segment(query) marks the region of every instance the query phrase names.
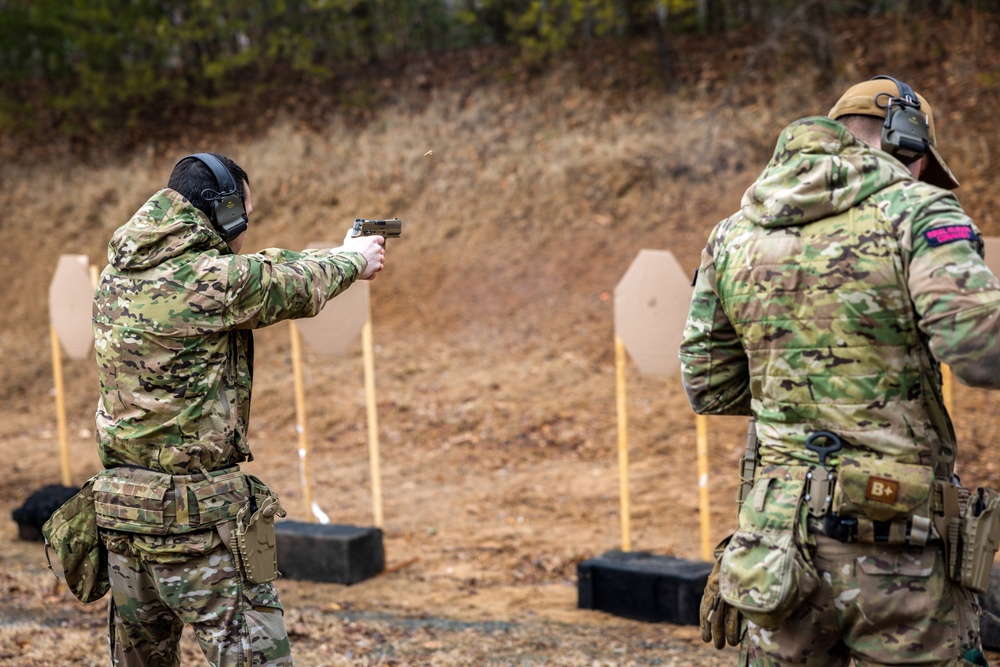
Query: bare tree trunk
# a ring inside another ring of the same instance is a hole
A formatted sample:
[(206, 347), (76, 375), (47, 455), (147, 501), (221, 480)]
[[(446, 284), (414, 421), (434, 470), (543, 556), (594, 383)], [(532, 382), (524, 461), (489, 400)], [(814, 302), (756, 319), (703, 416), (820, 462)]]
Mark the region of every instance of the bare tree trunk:
[(657, 0), (655, 8), (650, 13), (650, 23), (655, 35), (664, 82), (668, 90), (674, 93), (677, 89), (677, 84), (673, 62), (665, 30), (668, 17), (668, 6), (664, 0)]
[(934, 14), (939, 17), (943, 17), (950, 16), (954, 4), (953, 0), (928, 0), (929, 7)]
[(349, 15), (351, 22), (358, 27), (359, 41), (361, 46), (360, 59), (366, 64), (370, 65), (379, 61), (379, 54), (376, 47), (375, 30), (373, 19), (374, 13), (366, 0), (350, 8)]
[(707, 0), (709, 27), (710, 32), (716, 34), (723, 32), (726, 27), (726, 4), (721, 0)]
[(819, 82), (825, 87), (830, 86), (833, 82), (835, 74), (834, 61), (829, 32), (827, 28), (829, 19), (827, 0), (815, 0), (813, 7), (807, 7), (805, 29), (807, 36), (812, 42), (814, 59), (819, 75)]

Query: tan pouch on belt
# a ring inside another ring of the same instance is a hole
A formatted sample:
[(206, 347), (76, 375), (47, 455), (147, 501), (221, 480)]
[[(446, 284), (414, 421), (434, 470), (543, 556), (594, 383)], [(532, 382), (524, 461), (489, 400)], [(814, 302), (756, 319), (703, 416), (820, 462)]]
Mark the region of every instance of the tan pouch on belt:
[(933, 467), (914, 464), (908, 464), (863, 456), (853, 457), (842, 455), (832, 502), (832, 510), (842, 518), (867, 517), (875, 521), (889, 521), (896, 518), (916, 516), (930, 518), (930, 501), (934, 475)]

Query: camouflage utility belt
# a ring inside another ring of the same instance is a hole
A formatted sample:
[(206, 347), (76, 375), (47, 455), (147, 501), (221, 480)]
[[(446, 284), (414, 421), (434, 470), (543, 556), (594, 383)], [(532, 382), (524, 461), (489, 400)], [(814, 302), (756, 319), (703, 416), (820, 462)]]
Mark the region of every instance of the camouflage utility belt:
[(153, 535), (180, 534), (213, 527), (232, 520), (251, 497), (251, 491), (245, 474), (236, 466), (213, 472), (184, 475), (173, 475), (143, 468), (127, 466), (105, 470), (95, 477), (93, 489), (98, 528)]
[(939, 536), (934, 534), (931, 516), (946, 511), (931, 468), (926, 466), (900, 463), (867, 457), (852, 457), (843, 455), (836, 470), (813, 466), (770, 466), (761, 471), (761, 476), (804, 480), (804, 501), (808, 512), (810, 529), (843, 542), (857, 542), (922, 545)]
[(943, 545), (950, 579), (975, 592), (984, 593), (988, 586), (993, 559), (1000, 545), (1000, 495), (988, 488), (978, 488), (974, 491), (948, 481), (935, 479), (931, 467), (860, 456), (842, 455), (835, 474), (813, 466), (771, 466), (761, 471), (761, 476), (803, 480), (804, 500), (808, 510), (808, 528), (842, 542), (875, 543), (893, 545), (923, 546), (937, 541)]
[(920, 546), (942, 541), (932, 533), (930, 520), (924, 517), (916, 517), (912, 520), (877, 521), (864, 518), (843, 518), (831, 511), (823, 517), (822, 521), (810, 520), (810, 529), (847, 544), (854, 542)]

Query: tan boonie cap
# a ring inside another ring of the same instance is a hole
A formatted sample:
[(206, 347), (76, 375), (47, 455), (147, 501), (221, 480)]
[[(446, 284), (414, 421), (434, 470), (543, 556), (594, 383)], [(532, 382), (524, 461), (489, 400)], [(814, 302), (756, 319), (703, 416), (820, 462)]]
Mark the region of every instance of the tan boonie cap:
[[(876, 105), (876, 96), (887, 94), (895, 98), (900, 94), (897, 84), (889, 79), (874, 79), (857, 84), (849, 88), (828, 113), (828, 118), (837, 119), (849, 115), (861, 115), (885, 118), (887, 114), (885, 100), (880, 100), (882, 106)], [(958, 188), (959, 183), (936, 149), (936, 138), (932, 107), (923, 96), (917, 93), (917, 97), (920, 103), (920, 111), (925, 114), (929, 125), (930, 157), (921, 175), (921, 180), (946, 189)]]

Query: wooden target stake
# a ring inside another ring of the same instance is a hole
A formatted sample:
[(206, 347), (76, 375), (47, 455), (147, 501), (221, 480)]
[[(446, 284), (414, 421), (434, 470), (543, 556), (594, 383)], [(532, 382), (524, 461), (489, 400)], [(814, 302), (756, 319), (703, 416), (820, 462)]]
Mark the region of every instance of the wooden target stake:
[(371, 486), (373, 509), (373, 520), (376, 527), (380, 528), (384, 527), (380, 465), (380, 448), (374, 376), (374, 357), (372, 327), (369, 304), (369, 314), (362, 328), (362, 338), (364, 378), (368, 432), (369, 440), (369, 452), (371, 476)]
[(710, 540), (711, 527), (710, 514), (710, 505), (708, 481), (708, 459), (707, 416), (698, 414), (696, 418), (696, 441), (699, 495), (699, 506), (701, 541), (701, 556), (704, 561), (713, 561), (713, 555)]
[(629, 462), (628, 458), (627, 413), (625, 381), (626, 354), (624, 344), (620, 336), (615, 335), (616, 389), (616, 396), (618, 431), (618, 456), (619, 474), (620, 508), (622, 551), (627, 552), (631, 551), (630, 502), (628, 472)]
[(309, 460), (309, 441), (307, 423), (306, 405), (302, 364), (301, 336), (298, 328), (294, 321), (290, 321), (290, 329), (291, 351), (295, 392), (296, 414), (296, 428), (299, 446), (298, 452), (299, 458), (300, 482), (303, 492), (305, 514), (313, 520), (328, 523), (322, 519), (327, 516), (321, 512), (317, 512), (319, 506), (314, 506), (310, 465)]
[(50, 325), (50, 332), (53, 369), (60, 455), (62, 484), (67, 487), (72, 485), (70, 466), (67, 423), (61, 345), (55, 326)]

